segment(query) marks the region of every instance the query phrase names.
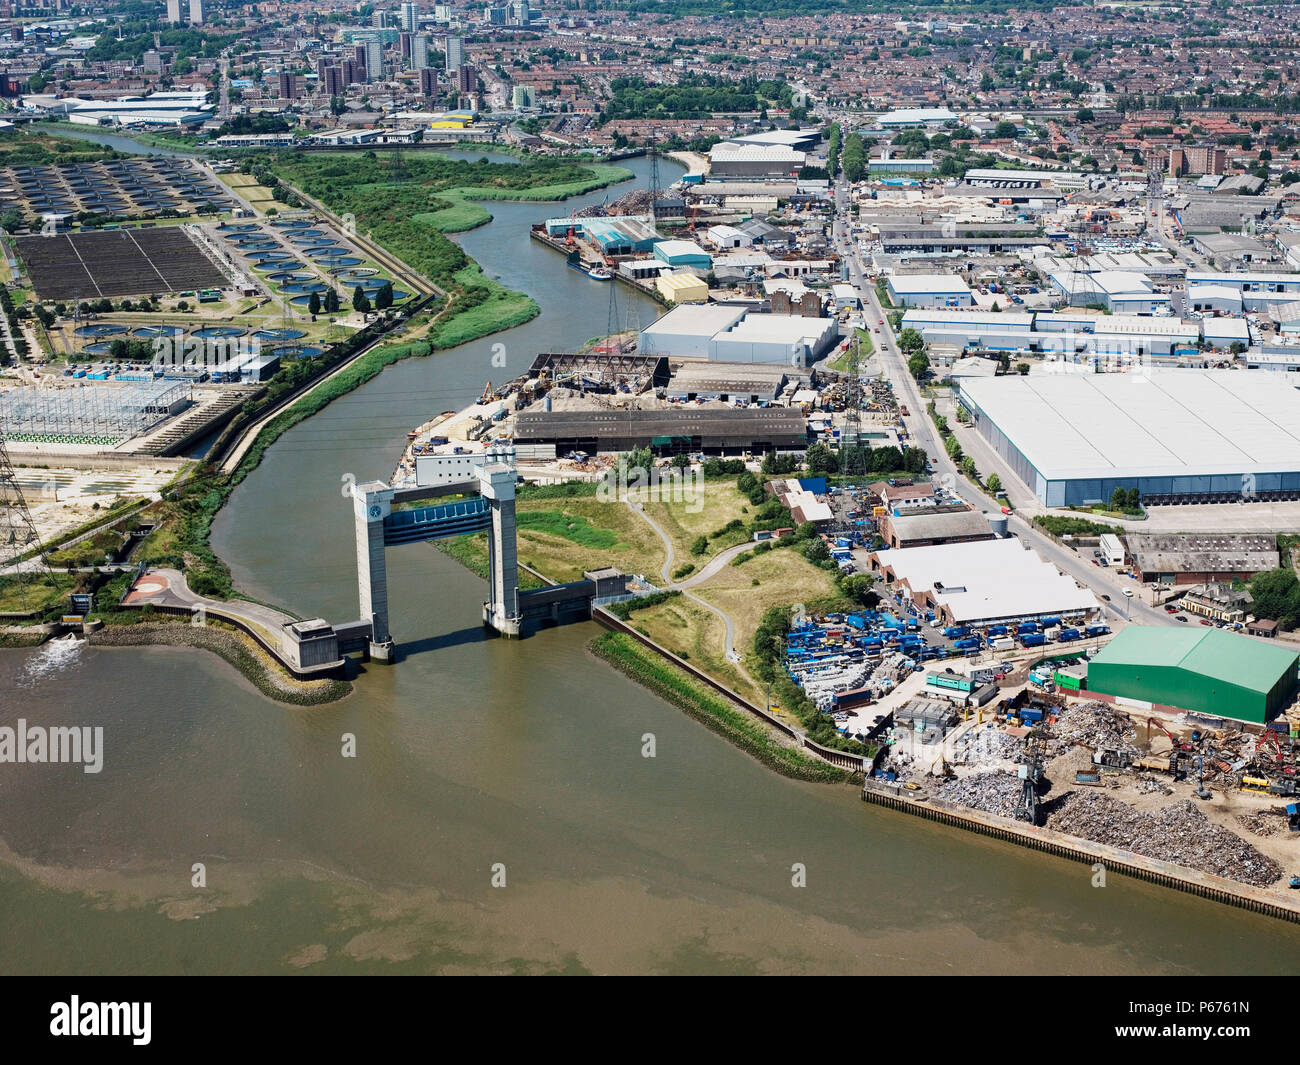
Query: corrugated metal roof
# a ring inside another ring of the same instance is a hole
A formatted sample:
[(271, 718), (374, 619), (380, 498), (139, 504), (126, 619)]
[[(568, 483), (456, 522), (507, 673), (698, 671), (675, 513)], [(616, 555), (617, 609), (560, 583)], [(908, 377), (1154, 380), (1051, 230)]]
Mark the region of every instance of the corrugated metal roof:
[(1093, 664), (1178, 668), (1260, 693), (1267, 693), (1281, 677), (1288, 674), (1294, 678), (1299, 655), (1279, 646), (1216, 629), (1198, 631), (1181, 628), (1128, 625), (1094, 657)]

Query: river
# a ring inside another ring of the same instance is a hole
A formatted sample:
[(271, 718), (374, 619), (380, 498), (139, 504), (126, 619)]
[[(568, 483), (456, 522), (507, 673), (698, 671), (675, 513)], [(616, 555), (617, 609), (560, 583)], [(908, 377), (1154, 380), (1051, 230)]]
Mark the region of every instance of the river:
[[(1098, 889), (1088, 868), (866, 806), (851, 788), (796, 783), (775, 775), (586, 653), (593, 624), (548, 630), (519, 643), (486, 638), (478, 620), (484, 584), (427, 544), (391, 551), (392, 624), (402, 661), (366, 669), (348, 700), (307, 711), (270, 702), (215, 655), (171, 648), (118, 650), (56, 646), (0, 653), (1, 721), (104, 727), (104, 771), (92, 776), (74, 767), (0, 765), (0, 973), (772, 972), (1109, 973), (1296, 972), (1300, 929), (1114, 875)], [(495, 221), (460, 238), (488, 273), (535, 296), (543, 313), (530, 324), (448, 352), (399, 364), (283, 436), (216, 520), (213, 543), (249, 595), (341, 621), (357, 614), (352, 533), (341, 477), (387, 477), (412, 425), (477, 395), (486, 380), (522, 372), (537, 351), (570, 349), (607, 328), (610, 286), (585, 278), (527, 236), (527, 222), (605, 198), (606, 192), (562, 205), (491, 203)], [(626, 321), (630, 291), (619, 286), (617, 318)], [(641, 757), (644, 733), (655, 734), (657, 757)], [(490, 364), (495, 344), (505, 345), (506, 371)], [(356, 758), (342, 757), (343, 734), (355, 735)], [(206, 887), (191, 886), (196, 862), (205, 867)], [(792, 886), (794, 864), (806, 868), (806, 886)], [(634, 313), (648, 323), (655, 308), (639, 302)]]

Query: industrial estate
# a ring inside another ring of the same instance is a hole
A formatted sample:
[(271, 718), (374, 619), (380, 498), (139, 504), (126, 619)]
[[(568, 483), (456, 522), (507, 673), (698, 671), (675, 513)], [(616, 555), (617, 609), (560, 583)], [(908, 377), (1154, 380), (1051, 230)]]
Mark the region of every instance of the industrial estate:
[[(1193, 2), (1108, 16), (1092, 5), (1009, 15), (975, 3), (955, 21), (899, 13), (715, 20), (677, 2), (652, 20), (640, 5), (324, 6), (274, 24), (250, 8), (194, 1), (150, 16), (7, 10), (0, 196), (5, 253), (0, 384), (0, 620), (11, 643), (73, 638), (109, 646), (147, 624), (158, 642), (202, 617), (275, 698), (304, 703), (334, 700), (404, 662), (419, 638), (394, 621), (402, 597), (429, 594), (389, 580), (389, 555), (430, 541), (486, 579), (481, 623), (502, 638), (545, 641), (545, 627), (594, 621), (591, 650), (788, 776), (853, 784), (869, 802), (1120, 870), (1291, 921), (1300, 921), (1300, 129), (1290, 27), (1270, 10)], [(486, 274), (445, 234), (487, 222), (483, 200), (533, 208), (510, 238), (576, 284), (605, 330), (483, 373), (477, 399), (391, 434), (391, 474), (347, 485), (333, 521), (356, 555), (356, 612), (307, 618), (242, 596), (207, 540), (214, 516), (281, 433), (399, 359), (438, 354), (530, 320), (538, 306)]]

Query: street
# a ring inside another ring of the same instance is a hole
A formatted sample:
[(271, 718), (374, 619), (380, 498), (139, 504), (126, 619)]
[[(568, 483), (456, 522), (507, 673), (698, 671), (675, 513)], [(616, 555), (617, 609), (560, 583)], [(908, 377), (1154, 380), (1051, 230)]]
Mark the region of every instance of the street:
[[(909, 373), (891, 325), (862, 262), (857, 242), (851, 239), (850, 205), (845, 180), (841, 176), (836, 184), (832, 242), (848, 260), (849, 279), (861, 296), (868, 329), (879, 330), (872, 333), (880, 364), (900, 404), (908, 406), (909, 415), (901, 418), (910, 444), (924, 449), (931, 459), (934, 478), (952, 485), (955, 494), (988, 513), (1001, 513), (1001, 505), (966, 478), (948, 456), (928, 415), (918, 384)], [(1132, 601), (1124, 596), (1116, 579), (1038, 529), (1031, 521), (1013, 512), (1009, 521), (1017, 536), (1062, 571), (1096, 594), (1109, 622), (1132, 622), (1155, 625), (1173, 625), (1173, 616), (1138, 599), (1148, 592), (1139, 585)]]

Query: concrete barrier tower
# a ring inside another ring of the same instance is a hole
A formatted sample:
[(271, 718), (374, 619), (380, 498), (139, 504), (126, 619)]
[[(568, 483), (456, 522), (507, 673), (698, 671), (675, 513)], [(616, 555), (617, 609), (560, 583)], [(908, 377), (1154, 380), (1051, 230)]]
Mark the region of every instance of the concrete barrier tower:
[(508, 461), (491, 461), (495, 456), (489, 455), (490, 463), (477, 470), (481, 495), (490, 502), (492, 522), (489, 538), (489, 601), (483, 605), (483, 622), (503, 635), (519, 637), (521, 627), (521, 614), (519, 606), (516, 532), (516, 470)]
[(394, 646), (389, 629), (389, 613), (384, 534), (384, 519), (391, 511), (394, 490), (383, 482), (374, 481), (356, 484), (352, 491), (357, 545), (358, 589), (361, 620), (371, 625), (370, 655), (373, 660), (390, 661), (394, 658)]

